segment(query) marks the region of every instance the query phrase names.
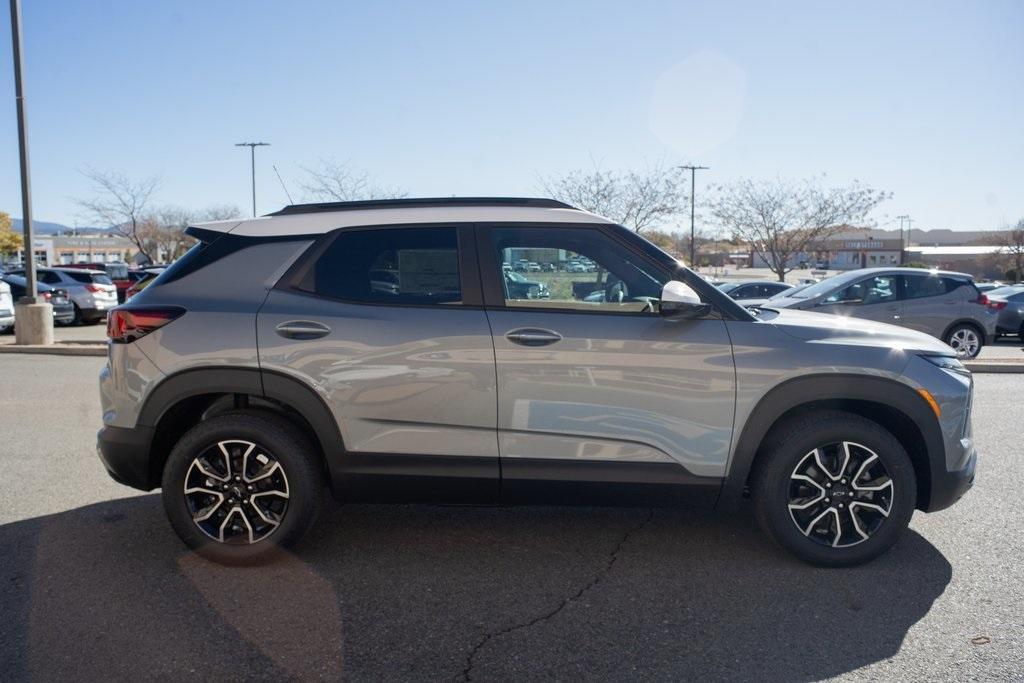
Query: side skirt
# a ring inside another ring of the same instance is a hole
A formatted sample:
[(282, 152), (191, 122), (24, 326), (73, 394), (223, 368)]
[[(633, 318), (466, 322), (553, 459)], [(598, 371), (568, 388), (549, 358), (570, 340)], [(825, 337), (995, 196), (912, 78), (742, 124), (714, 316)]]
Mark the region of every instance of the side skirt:
[(587, 461), (523, 458), (504, 458), (502, 462), (501, 502), (511, 504), (585, 505), (713, 508), (724, 480), (720, 478), (694, 476), (678, 464), (657, 462)]

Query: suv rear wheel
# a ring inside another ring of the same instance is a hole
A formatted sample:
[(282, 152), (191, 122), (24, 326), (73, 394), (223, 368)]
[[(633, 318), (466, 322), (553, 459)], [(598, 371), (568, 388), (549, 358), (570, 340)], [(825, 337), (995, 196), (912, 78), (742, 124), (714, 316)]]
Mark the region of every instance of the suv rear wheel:
[(228, 564), (254, 563), (269, 559), (281, 548), (292, 544), (311, 526), (321, 506), (324, 482), (314, 451), (305, 435), (288, 421), (272, 413), (245, 411), (228, 413), (205, 420), (185, 434), (174, 447), (165, 466), (162, 482), (162, 495), (165, 508), (174, 530), (187, 545), (209, 559)]
[(960, 358), (973, 359), (979, 354), (982, 347), (982, 337), (977, 328), (969, 324), (959, 324), (950, 329), (947, 334), (944, 342), (954, 349)]
[(760, 524), (780, 545), (803, 561), (822, 566), (849, 566), (864, 563), (880, 555), (893, 545), (908, 524), (916, 504), (916, 481), (911, 463), (903, 447), (892, 434), (876, 423), (856, 415), (839, 411), (817, 411), (787, 422), (775, 431), (767, 444), (753, 483), (756, 513)]

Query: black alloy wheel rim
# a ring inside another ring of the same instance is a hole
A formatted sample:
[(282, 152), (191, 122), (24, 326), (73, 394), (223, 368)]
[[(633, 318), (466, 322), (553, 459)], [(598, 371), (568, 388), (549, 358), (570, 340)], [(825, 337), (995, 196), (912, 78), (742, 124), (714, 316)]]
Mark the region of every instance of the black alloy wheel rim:
[(867, 540), (878, 531), (892, 512), (894, 484), (881, 458), (869, 448), (852, 441), (831, 442), (814, 449), (801, 458), (791, 474), (788, 486), (788, 510), (793, 523), (802, 534), (818, 544), (834, 548), (843, 548), (857, 545)]
[(250, 441), (242, 440), (223, 440), (209, 447), (192, 461), (186, 474), (183, 491), (188, 511), (194, 524), (208, 537), (221, 543), (232, 545), (249, 545), (265, 539), (279, 527), (287, 512), (289, 499), (289, 486), (285, 471), (278, 460), (267, 450)]

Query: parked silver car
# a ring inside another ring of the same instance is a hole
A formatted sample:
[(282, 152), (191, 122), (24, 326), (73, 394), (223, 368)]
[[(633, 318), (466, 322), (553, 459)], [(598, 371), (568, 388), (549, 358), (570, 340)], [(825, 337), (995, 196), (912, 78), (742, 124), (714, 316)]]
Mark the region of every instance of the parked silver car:
[[(100, 458), (115, 480), (147, 491), (159, 487), (170, 523), (185, 543), (207, 557), (228, 563), (264, 560), (298, 539), (315, 519), (325, 485), (343, 501), (667, 505), (731, 509), (750, 499), (761, 525), (782, 546), (808, 562), (834, 567), (865, 562), (893, 545), (916, 509), (931, 512), (953, 505), (973, 483), (976, 455), (970, 427), (972, 377), (950, 348), (928, 335), (890, 325), (800, 311), (748, 310), (627, 227), (556, 201), (542, 199), (446, 198), (294, 205), (266, 217), (201, 224), (187, 230), (199, 242), (141, 293), (110, 313), (108, 365), (101, 372)], [(501, 265), (521, 252), (595, 262), (595, 271), (552, 287), (545, 299), (509, 286)], [(376, 272), (393, 273), (392, 287), (374, 286)]]
[(1005, 286), (991, 290), (986, 294), (998, 308), (1002, 301), (1006, 303), (998, 312), (996, 334), (1000, 336), (1017, 335), (1022, 343), (1024, 343), (1024, 284)]
[(984, 344), (991, 343), (995, 337), (999, 306), (978, 290), (971, 276), (963, 273), (911, 268), (870, 268), (843, 273), (771, 302), (771, 308), (810, 310), (895, 324), (930, 334), (951, 346), (961, 358), (975, 358)]
[[(118, 304), (117, 290), (111, 279), (104, 271), (69, 268), (37, 268), (37, 278), (39, 282), (66, 290), (74, 307), (74, 324), (98, 322), (106, 319), (107, 312)], [(16, 271), (21, 276), (24, 271)]]

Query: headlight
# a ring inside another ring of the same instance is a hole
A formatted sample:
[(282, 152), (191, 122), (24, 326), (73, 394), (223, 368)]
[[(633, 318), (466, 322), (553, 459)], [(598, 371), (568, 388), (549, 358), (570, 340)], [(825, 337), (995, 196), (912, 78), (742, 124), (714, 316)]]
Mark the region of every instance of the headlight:
[(920, 357), (942, 369), (965, 376), (970, 376), (971, 372), (955, 357), (941, 356), (925, 355)]

